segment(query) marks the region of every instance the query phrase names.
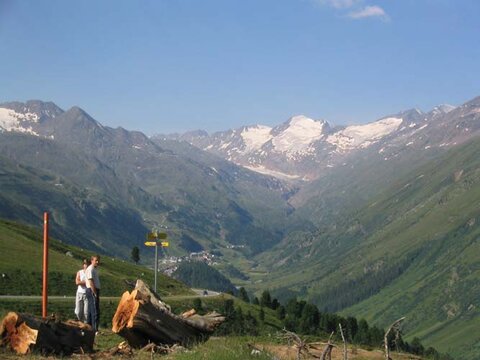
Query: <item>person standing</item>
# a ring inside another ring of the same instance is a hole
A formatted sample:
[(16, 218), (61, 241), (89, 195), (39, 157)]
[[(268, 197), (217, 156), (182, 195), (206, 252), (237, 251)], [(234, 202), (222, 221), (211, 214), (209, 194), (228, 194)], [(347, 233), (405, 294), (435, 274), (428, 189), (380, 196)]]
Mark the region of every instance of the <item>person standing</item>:
[(78, 271), (76, 275), (76, 285), (78, 285), (76, 294), (75, 309), (75, 313), (78, 320), (87, 323), (88, 307), (88, 302), (86, 294), (86, 270), (90, 263), (89, 259), (83, 259), (83, 268)]
[(100, 258), (97, 254), (91, 257), (91, 264), (87, 267), (86, 272), (86, 291), (88, 303), (88, 310), (87, 323), (91, 325), (93, 330), (98, 333), (99, 322), (100, 316), (100, 290), (101, 286), (98, 272), (97, 268), (100, 262)]

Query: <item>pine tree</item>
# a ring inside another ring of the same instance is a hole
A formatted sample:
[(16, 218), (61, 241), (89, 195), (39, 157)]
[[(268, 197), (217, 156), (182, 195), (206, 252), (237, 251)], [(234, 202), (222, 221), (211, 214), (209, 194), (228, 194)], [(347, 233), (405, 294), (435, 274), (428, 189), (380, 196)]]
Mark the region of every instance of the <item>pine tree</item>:
[(353, 340), (356, 336), (358, 329), (358, 323), (356, 318), (351, 316), (346, 318), (346, 331), (348, 339), (352, 342)]
[(384, 339), (384, 330), (379, 328), (375, 326), (374, 326), (369, 329), (369, 342), (368, 344), (372, 346), (378, 347), (382, 346)]
[(286, 313), (285, 307), (281, 305), (276, 309), (278, 319), (282, 320), (285, 319)]
[(140, 260), (140, 251), (138, 247), (136, 246), (135, 245), (132, 249), (131, 254), (131, 258), (137, 265)]
[(314, 334), (318, 328), (319, 318), (319, 313), (318, 309), (315, 305), (311, 304), (307, 304), (303, 307), (302, 314), (300, 319), (299, 328), (300, 332), (304, 334)]
[(361, 344), (369, 344), (369, 327), (367, 321), (363, 319), (361, 319), (358, 323), (358, 330), (354, 340), (355, 340), (356, 343)]
[(271, 308), (272, 303), (271, 300), (271, 296), (268, 290), (264, 290), (262, 293), (260, 301), (260, 305), (264, 307)]
[(240, 287), (239, 292), (239, 298), (245, 302), (248, 303), (250, 303), (250, 300), (248, 295), (244, 287)]
[(279, 299), (274, 298), (271, 303), (271, 307), (274, 311), (275, 310), (280, 306), (280, 304), (278, 300)]
[(419, 355), (423, 355), (425, 351), (425, 349), (420, 340), (418, 337), (414, 337), (411, 343), (410, 344), (410, 349), (412, 353)]
[(263, 322), (265, 319), (265, 313), (263, 307), (261, 307), (260, 310), (259, 315), (259, 319)]
[(228, 299), (224, 301), (223, 310), (224, 315), (228, 318), (231, 318), (234, 314), (235, 311), (234, 306), (234, 302), (232, 299)]

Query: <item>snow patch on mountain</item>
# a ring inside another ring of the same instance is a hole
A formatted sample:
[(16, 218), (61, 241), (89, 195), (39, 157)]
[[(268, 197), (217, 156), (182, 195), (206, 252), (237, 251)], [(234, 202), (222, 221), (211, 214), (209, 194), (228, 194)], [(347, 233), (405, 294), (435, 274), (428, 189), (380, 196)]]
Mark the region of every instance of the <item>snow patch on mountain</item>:
[(299, 177), (301, 176), (289, 174), (282, 172), (269, 169), (263, 166), (259, 165), (260, 166), (243, 166), (248, 169), (265, 175), (269, 175), (274, 177), (289, 180), (293, 180), (301, 178)]
[(390, 118), (385, 118), (375, 122), (363, 125), (353, 125), (348, 127), (327, 137), (326, 141), (336, 146), (339, 151), (356, 148), (365, 148), (376, 142), (376, 141), (393, 132), (399, 128), (403, 121), (403, 118), (389, 117)]
[(325, 136), (324, 129), (327, 122), (321, 121), (317, 121), (301, 115), (290, 118), (289, 126), (278, 135), (271, 140), (275, 151), (287, 153), (287, 157), (297, 154), (305, 155), (311, 153), (316, 150), (310, 145), (315, 141), (320, 139)]
[(37, 114), (28, 112), (24, 114), (18, 113), (13, 110), (5, 108), (0, 108), (0, 128), (6, 131), (22, 132), (38, 136), (39, 134), (34, 131), (31, 126), (26, 126), (25, 122), (26, 123), (38, 123), (39, 118)]
[(219, 148), (219, 149), (224, 150), (222, 149), (227, 149), (231, 144), (232, 143), (228, 142), (221, 141)]
[(244, 130), (240, 134), (242, 138), (245, 145), (244, 153), (246, 153), (260, 149), (262, 146), (272, 138), (271, 132), (272, 128), (267, 126), (261, 125), (255, 125), (257, 126), (252, 126), (244, 128)]
[(457, 107), (447, 104), (440, 104), (442, 105), (435, 106), (432, 110), (431, 112), (435, 115), (444, 114), (446, 114), (450, 112), (456, 108)]

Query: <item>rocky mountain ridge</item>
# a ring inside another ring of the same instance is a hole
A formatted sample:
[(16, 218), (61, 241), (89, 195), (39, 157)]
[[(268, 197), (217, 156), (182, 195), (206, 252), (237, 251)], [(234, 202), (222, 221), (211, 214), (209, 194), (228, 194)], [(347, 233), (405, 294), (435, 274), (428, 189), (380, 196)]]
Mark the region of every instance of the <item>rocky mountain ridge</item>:
[[(280, 239), (281, 233), (278, 228), (269, 226), (274, 222), (263, 219), (269, 214), (279, 219), (289, 211), (283, 196), (292, 190), (275, 178), (262, 176), (207, 153), (199, 154), (197, 149), (185, 143), (154, 142), (141, 132), (103, 126), (78, 106), (64, 111), (53, 104), (36, 101), (7, 103), (0, 105), (0, 156), (12, 163), (38, 170), (49, 175), (52, 179), (53, 184), (37, 184), (42, 177), (37, 176), (30, 185), (33, 194), (45, 185), (51, 195), (65, 183), (72, 183), (72, 188), (101, 193), (111, 207), (128, 208), (145, 228), (162, 225), (169, 227), (180, 239), (187, 236), (205, 245), (217, 242), (225, 246), (229, 244), (250, 245), (245, 248), (254, 252)], [(6, 209), (0, 209), (0, 213), (15, 220), (32, 220), (40, 213), (32, 199), (22, 197), (23, 189), (13, 186), (5, 196), (9, 197), (4, 203), (15, 203), (21, 196), (25, 209), (20, 219)], [(79, 225), (77, 220), (86, 218), (84, 209), (73, 206), (76, 210), (68, 213), (72, 219), (65, 219), (66, 215), (57, 209), (58, 219), (51, 220), (75, 232)], [(123, 238), (138, 237), (138, 227), (125, 230)], [(104, 238), (112, 237), (108, 234), (110, 223), (105, 222), (103, 229), (98, 227)], [(94, 202), (95, 211), (101, 212), (102, 203)], [(6, 181), (14, 175), (13, 170), (4, 177)], [(80, 240), (69, 236), (74, 243)], [(58, 196), (71, 196), (68, 192)], [(54, 205), (46, 202), (46, 208)], [(180, 253), (189, 249), (177, 249)], [(259, 226), (266, 221), (267, 226)], [(86, 243), (92, 240), (82, 239)]]
[(246, 126), (236, 129), (209, 134), (201, 130), (171, 135), (157, 135), (152, 138), (167, 138), (186, 141), (204, 150), (220, 156), (236, 164), (257, 172), (292, 181), (311, 181), (324, 175), (329, 169), (343, 164), (351, 155), (372, 150), (385, 154), (385, 159), (399, 155), (400, 148), (414, 147), (419, 151), (435, 147), (442, 148), (461, 143), (478, 134), (478, 116), (474, 109), (470, 109), (477, 101), (475, 99), (461, 106), (441, 105), (435, 107), (429, 112), (413, 109), (387, 116), (366, 124), (332, 127), (326, 120), (315, 120), (302, 115), (295, 116), (275, 127), (260, 125)]

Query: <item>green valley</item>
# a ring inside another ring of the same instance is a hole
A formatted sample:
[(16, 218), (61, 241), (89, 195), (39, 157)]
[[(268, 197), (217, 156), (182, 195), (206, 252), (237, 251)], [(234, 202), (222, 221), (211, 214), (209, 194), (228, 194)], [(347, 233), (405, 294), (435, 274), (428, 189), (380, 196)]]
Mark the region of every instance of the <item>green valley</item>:
[(480, 206), (480, 142), (474, 140), (422, 165), (389, 185), (387, 189), (372, 197), (365, 206), (344, 210), (328, 228), (313, 233), (293, 234), (273, 253), (260, 255), (264, 263), (270, 262), (276, 270), (264, 277), (256, 288), (269, 288), (276, 294), (295, 294), (310, 299), (322, 309), (360, 316), (382, 326), (402, 316), (407, 316), (406, 328), (409, 334), (420, 336), (426, 343), (457, 355), (464, 359), (476, 359), (479, 343), (478, 333), (469, 330), (478, 325), (480, 317), (478, 302), (480, 295)]

